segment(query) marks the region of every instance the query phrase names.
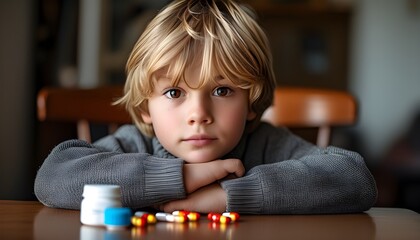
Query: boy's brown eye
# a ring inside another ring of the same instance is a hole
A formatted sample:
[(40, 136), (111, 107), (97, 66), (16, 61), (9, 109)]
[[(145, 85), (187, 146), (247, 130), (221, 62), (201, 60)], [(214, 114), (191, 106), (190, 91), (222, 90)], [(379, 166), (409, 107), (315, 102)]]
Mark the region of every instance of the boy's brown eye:
[(217, 96), (229, 96), (232, 92), (232, 90), (230, 88), (226, 87), (219, 87), (214, 90), (214, 95)]
[(181, 95), (182, 94), (180, 90), (176, 89), (171, 89), (167, 91), (163, 94), (167, 97), (171, 99), (175, 98), (179, 98)]

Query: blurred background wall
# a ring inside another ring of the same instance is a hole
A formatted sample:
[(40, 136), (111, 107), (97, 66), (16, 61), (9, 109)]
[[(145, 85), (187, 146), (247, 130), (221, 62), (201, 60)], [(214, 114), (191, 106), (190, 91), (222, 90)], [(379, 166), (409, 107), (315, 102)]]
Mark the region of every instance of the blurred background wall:
[(34, 38), (35, 26), (34, 21), (35, 17), (34, 6), (33, 2), (21, 0), (14, 1), (10, 0), (0, 1), (0, 199), (10, 198), (29, 199), (32, 197), (32, 185), (34, 168), (35, 164), (34, 157), (34, 131), (35, 103), (34, 105), (35, 87), (34, 89), (36, 79), (33, 78), (35, 36)]
[[(419, 206), (413, 203), (420, 199), (419, 176), (420, 146), (414, 145), (413, 156), (409, 161), (402, 161), (402, 154), (391, 155), (402, 138), (413, 131), (413, 120), (420, 110), (420, 0), (247, 0), (255, 8), (261, 22), (269, 35), (275, 57), (276, 72), (279, 85), (323, 87), (349, 91), (355, 95), (360, 105), (358, 125), (350, 128), (337, 129), (332, 143), (361, 153), (377, 179), (380, 192), (379, 206), (406, 206), (418, 210)], [(48, 153), (55, 144), (76, 135), (72, 125), (39, 124), (36, 119), (36, 93), (42, 86), (83, 87), (112, 84), (122, 84), (124, 80), (124, 65), (132, 46), (147, 22), (166, 1), (129, 0), (2, 0), (0, 6), (0, 199), (34, 199), (32, 188), (36, 171)], [(400, 168), (401, 162), (408, 163), (409, 169), (416, 169), (408, 184), (400, 185), (399, 175), (393, 171)]]
[(358, 98), (360, 102), (360, 119), (357, 129), (362, 135), (366, 151), (376, 164), (389, 146), (408, 126), (416, 113), (420, 111), (420, 1), (368, 0), (359, 0), (355, 6), (352, 37), (350, 82), (351, 90)]

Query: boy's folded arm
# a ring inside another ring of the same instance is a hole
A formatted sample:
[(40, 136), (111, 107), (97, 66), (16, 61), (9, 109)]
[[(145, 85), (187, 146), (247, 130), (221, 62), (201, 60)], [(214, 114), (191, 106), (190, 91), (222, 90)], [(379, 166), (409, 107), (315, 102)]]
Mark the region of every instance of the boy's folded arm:
[(223, 182), (222, 186), (227, 193), (227, 199), (228, 211), (235, 211), (259, 214), (303, 214), (360, 212), (368, 209), (374, 205), (377, 194), (375, 182), (360, 155), (350, 151), (333, 147), (328, 147), (311, 153), (296, 160), (289, 160), (257, 166), (251, 169), (244, 177)]
[[(186, 196), (182, 176), (183, 161), (179, 159), (170, 159), (155, 157), (148, 153), (123, 152), (116, 149), (125, 144), (123, 138), (118, 139), (112, 135), (94, 145), (78, 140), (70, 140), (62, 143), (54, 148), (37, 173), (34, 189), (38, 199), (47, 206), (60, 208), (79, 209), (82, 198), (83, 186), (87, 184), (116, 184), (122, 187), (122, 201), (124, 206), (136, 208), (149, 206), (171, 200), (183, 198)], [(115, 150), (106, 149), (110, 146), (114, 146)]]

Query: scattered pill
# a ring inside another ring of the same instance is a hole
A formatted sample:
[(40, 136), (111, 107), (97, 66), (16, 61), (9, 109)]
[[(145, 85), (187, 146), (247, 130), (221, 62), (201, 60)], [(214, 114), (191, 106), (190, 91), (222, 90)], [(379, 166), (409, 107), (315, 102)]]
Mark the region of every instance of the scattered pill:
[(149, 214), (151, 213), (140, 211), (136, 211), (138, 212), (135, 212), (134, 216), (144, 218), (146, 220), (148, 224), (153, 224), (157, 222), (156, 216), (153, 214)]
[(189, 211), (181, 210), (176, 210), (178, 211), (174, 211), (173, 210), (172, 215), (181, 216), (179, 215), (186, 216), (190, 213)]
[(146, 219), (142, 217), (137, 216), (133, 216), (131, 219), (131, 222), (133, 226), (139, 227), (143, 227), (147, 225), (147, 219)]
[(236, 212), (226, 212), (222, 214), (222, 216), (226, 216), (230, 218), (232, 222), (235, 222), (239, 220), (240, 215)]
[(219, 213), (209, 213), (207, 217), (210, 221), (217, 223), (221, 223), (223, 224), (233, 222), (230, 216), (223, 215)]
[(196, 212), (192, 212), (188, 213), (187, 217), (189, 221), (198, 221), (200, 218), (200, 214)]
[(231, 222), (231, 218), (226, 216), (222, 216), (224, 215), (220, 216), (219, 221), (219, 223), (226, 224)]
[(146, 217), (142, 216), (144, 217), (142, 218), (146, 218), (148, 224), (155, 224), (157, 221), (157, 219), (155, 215), (151, 214), (147, 214), (147, 215)]
[(141, 217), (146, 214), (150, 214), (148, 212), (142, 211), (136, 211), (134, 214), (134, 216)]
[[(171, 215), (170, 213), (159, 212), (155, 214), (151, 214), (147, 212), (139, 211), (135, 212), (131, 219), (131, 225), (138, 227), (143, 227), (149, 224), (153, 224), (158, 221), (169, 222), (183, 223), (188, 222), (193, 223), (198, 221), (201, 217), (198, 212), (192, 212), (184, 210), (180, 210), (176, 211), (173, 211)], [(207, 218), (214, 224), (227, 224), (233, 222), (238, 221), (239, 217), (239, 214), (235, 212), (231, 212), (219, 213), (212, 212), (207, 214)]]
[(221, 216), (222, 215), (218, 213), (214, 213), (212, 212), (207, 215), (208, 220), (212, 221), (213, 222), (219, 222)]
[(196, 212), (191, 212), (183, 210), (178, 210), (180, 211), (174, 211), (173, 210), (172, 215), (179, 216), (185, 216), (187, 217), (189, 221), (198, 221), (200, 217), (200, 214)]
[(188, 218), (186, 216), (180, 215), (174, 215), (167, 213), (156, 213), (155, 217), (156, 215), (157, 220), (162, 221), (169, 222), (173, 222), (182, 223), (186, 222)]

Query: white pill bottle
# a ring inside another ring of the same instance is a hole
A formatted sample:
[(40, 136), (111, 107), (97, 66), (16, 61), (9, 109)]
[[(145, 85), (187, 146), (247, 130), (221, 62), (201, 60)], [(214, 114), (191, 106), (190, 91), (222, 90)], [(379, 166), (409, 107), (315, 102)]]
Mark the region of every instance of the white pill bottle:
[(84, 186), (83, 193), (83, 199), (81, 205), (81, 212), (80, 217), (81, 223), (86, 225), (99, 226), (104, 226), (104, 212), (106, 208), (111, 208), (122, 207), (121, 198), (121, 191), (120, 186), (116, 185), (93, 184), (89, 184)]

